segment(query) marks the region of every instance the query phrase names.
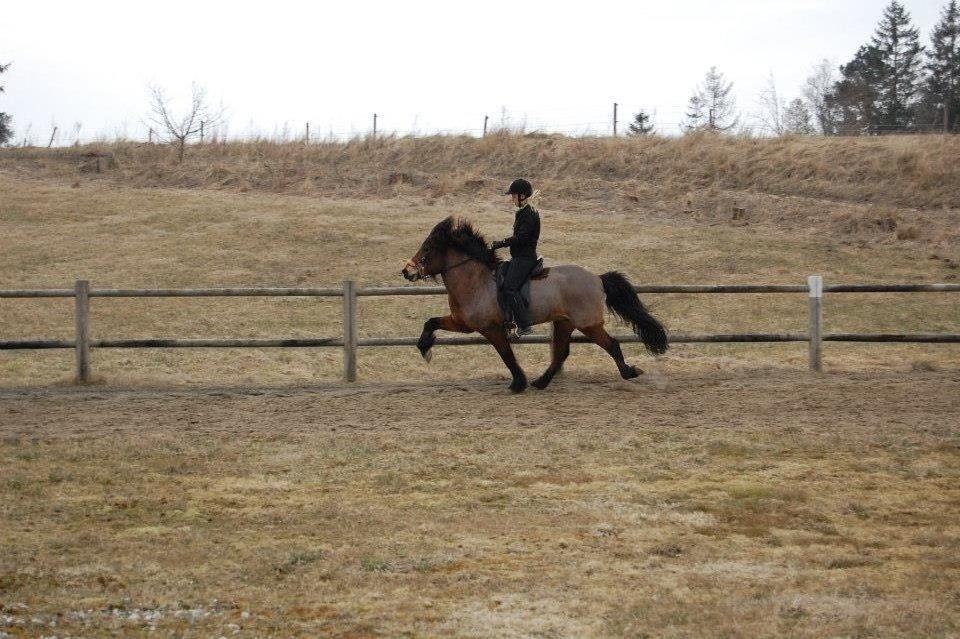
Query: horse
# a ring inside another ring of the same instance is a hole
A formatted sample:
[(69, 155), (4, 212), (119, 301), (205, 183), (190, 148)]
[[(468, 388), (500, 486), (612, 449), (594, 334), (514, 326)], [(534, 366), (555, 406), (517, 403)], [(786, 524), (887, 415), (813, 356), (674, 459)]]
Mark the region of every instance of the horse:
[[(448, 292), (450, 315), (426, 319), (417, 347), (423, 358), (429, 363), (436, 330), (461, 333), (479, 332), (496, 349), (513, 378), (508, 389), (514, 393), (524, 392), (528, 385), (526, 375), (518, 363), (503, 325), (504, 318), (499, 304), (494, 274), (500, 259), (470, 221), (451, 216), (438, 223), (423, 242), (417, 252), (403, 267), (401, 275), (409, 281), (441, 277)], [(625, 361), (620, 345), (604, 328), (604, 304), (617, 317), (630, 324), (649, 352), (657, 356), (666, 352), (668, 345), (666, 330), (645, 308), (632, 285), (622, 273), (611, 271), (598, 276), (577, 265), (559, 265), (550, 268), (546, 277), (532, 280), (530, 290), (530, 317), (534, 324), (553, 323), (550, 365), (543, 374), (531, 383), (537, 389), (545, 389), (560, 370), (568, 356), (572, 333), (577, 329), (612, 356), (623, 379), (637, 378), (643, 371)]]

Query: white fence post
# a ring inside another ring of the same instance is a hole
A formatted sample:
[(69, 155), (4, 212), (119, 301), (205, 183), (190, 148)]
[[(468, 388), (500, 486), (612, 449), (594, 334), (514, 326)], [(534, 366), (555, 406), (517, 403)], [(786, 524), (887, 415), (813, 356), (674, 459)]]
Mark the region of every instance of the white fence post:
[(808, 276), (809, 298), (809, 325), (808, 329), (809, 343), (809, 365), (811, 370), (817, 372), (822, 371), (822, 308), (823, 286), (822, 276)]
[(76, 366), (76, 377), (78, 382), (85, 383), (89, 381), (90, 368), (89, 361), (89, 282), (85, 280), (76, 280), (75, 285), (75, 344)]
[(344, 380), (350, 382), (356, 381), (357, 371), (357, 341), (356, 304), (357, 300), (355, 282), (347, 279), (343, 284), (343, 318)]

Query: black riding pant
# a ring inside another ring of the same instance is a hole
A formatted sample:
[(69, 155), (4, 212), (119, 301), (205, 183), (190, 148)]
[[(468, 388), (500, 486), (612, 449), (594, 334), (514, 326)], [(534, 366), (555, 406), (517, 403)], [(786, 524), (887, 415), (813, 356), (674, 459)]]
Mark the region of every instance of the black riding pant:
[(520, 292), (522, 287), (537, 264), (537, 258), (514, 257), (509, 261), (508, 269), (503, 284), (503, 294), (505, 302), (512, 313), (512, 320), (522, 327), (529, 326), (531, 322), (528, 311)]

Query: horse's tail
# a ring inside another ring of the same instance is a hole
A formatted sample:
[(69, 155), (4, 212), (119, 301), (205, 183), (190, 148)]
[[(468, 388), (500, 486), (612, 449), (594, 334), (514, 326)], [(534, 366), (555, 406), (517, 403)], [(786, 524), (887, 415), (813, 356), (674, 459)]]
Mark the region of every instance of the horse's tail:
[(648, 313), (635, 291), (633, 286), (621, 272), (612, 271), (600, 275), (606, 299), (607, 308), (618, 317), (631, 324), (634, 331), (652, 354), (659, 355), (665, 353), (668, 347), (668, 341), (666, 331), (660, 322)]

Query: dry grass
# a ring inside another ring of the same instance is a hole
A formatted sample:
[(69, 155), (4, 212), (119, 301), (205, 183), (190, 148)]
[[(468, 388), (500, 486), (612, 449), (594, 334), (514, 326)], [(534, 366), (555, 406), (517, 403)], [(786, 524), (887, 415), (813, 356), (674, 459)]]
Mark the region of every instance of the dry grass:
[[(383, 200), (317, 198), (303, 195), (137, 188), (95, 179), (75, 187), (55, 178), (18, 177), (0, 173), (0, 288), (69, 287), (76, 278), (89, 278), (95, 287), (294, 285), (335, 285), (349, 277), (368, 284), (400, 284), (399, 265), (413, 253), (429, 227), (452, 212), (472, 217), (492, 236), (508, 233), (510, 217), (496, 199), (471, 195), (450, 196), (431, 201), (405, 195)], [(899, 241), (892, 227), (830, 232), (829, 221), (800, 228), (758, 213), (752, 221), (661, 214), (638, 205), (626, 210), (601, 206), (587, 210), (548, 200), (543, 207), (545, 230), (541, 249), (555, 262), (576, 262), (599, 273), (617, 267), (637, 282), (678, 283), (727, 282), (801, 283), (809, 273), (822, 273), (828, 282), (953, 281), (959, 272), (949, 250), (918, 241)], [(339, 300), (293, 299), (94, 299), (93, 337), (194, 337), (338, 335), (341, 325)], [(227, 350), (95, 351), (94, 374), (108, 383), (302, 383), (339, 377), (340, 353), (333, 349), (305, 350)], [(803, 296), (663, 296), (646, 297), (669, 328), (678, 332), (803, 331), (806, 322)], [(960, 324), (956, 299), (950, 295), (874, 296), (829, 297), (825, 310), (828, 331), (955, 331)], [(494, 377), (503, 374), (497, 356), (486, 349), (447, 349), (426, 367), (412, 348), (361, 351), (361, 379), (452, 379), (466, 374)], [(803, 367), (805, 346), (678, 346), (660, 365), (673, 370), (766, 365)], [(828, 346), (827, 363), (831, 369), (910, 368), (917, 360), (947, 370), (957, 368), (957, 347)], [(73, 326), (69, 300), (6, 300), (0, 308), (0, 333), (7, 338), (69, 338)], [(445, 312), (444, 298), (361, 300), (361, 335), (418, 335), (426, 316)], [(72, 353), (34, 351), (0, 355), (0, 385), (56, 384), (71, 379)], [(577, 348), (570, 365), (613, 372), (612, 366), (596, 348)], [(546, 365), (546, 347), (523, 348), (523, 360), (531, 373)], [(853, 215), (849, 204), (823, 209), (827, 216)], [(901, 208), (896, 214), (911, 221), (921, 214)], [(641, 350), (631, 346), (628, 355), (641, 358)]]
[(577, 370), (560, 379), (552, 392), (512, 397), (497, 383), (364, 385), (321, 389), (197, 392), (38, 391), (0, 396), (0, 603), (0, 631), (27, 636), (262, 636), (557, 637), (955, 636), (960, 630), (960, 404), (956, 372), (810, 376), (805, 373), (677, 374), (632, 385)]
[(953, 136), (899, 136), (855, 138), (805, 138), (757, 139), (703, 135), (674, 138), (582, 138), (535, 134), (527, 135), (495, 135), (482, 139), (448, 136), (417, 138), (358, 139), (347, 143), (284, 143), (266, 142), (215, 144), (191, 148), (186, 163), (177, 166), (171, 147), (128, 143), (69, 149), (10, 149), (0, 153), (6, 164), (38, 168), (53, 173), (70, 174), (90, 163), (81, 156), (92, 151), (110, 154), (113, 172), (135, 185), (309, 193), (340, 196), (362, 194), (382, 197), (409, 190), (435, 196), (500, 188), (502, 182), (520, 174), (530, 176), (558, 198), (588, 199), (612, 195), (634, 196), (691, 193), (710, 188), (936, 209), (956, 206), (960, 200), (960, 140)]

